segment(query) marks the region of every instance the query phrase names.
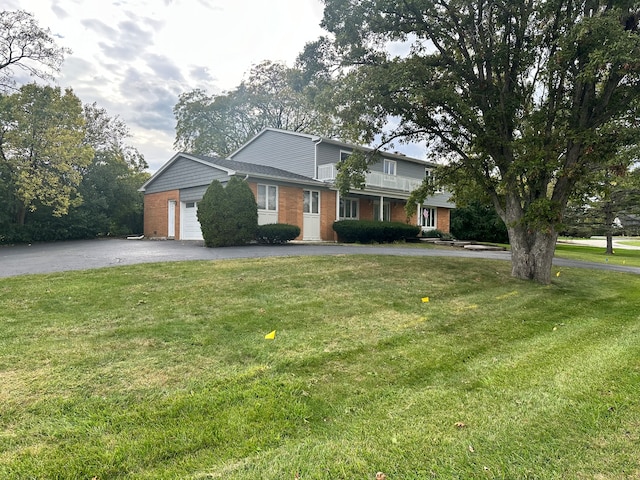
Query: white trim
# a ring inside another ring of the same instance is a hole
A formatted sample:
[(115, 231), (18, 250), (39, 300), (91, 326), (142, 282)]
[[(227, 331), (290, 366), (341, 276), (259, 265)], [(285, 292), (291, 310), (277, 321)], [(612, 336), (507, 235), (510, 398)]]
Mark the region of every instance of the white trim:
[(175, 223), (176, 216), (176, 212), (177, 200), (168, 200), (168, 223), (167, 234), (168, 238), (175, 238), (176, 232), (176, 221)]

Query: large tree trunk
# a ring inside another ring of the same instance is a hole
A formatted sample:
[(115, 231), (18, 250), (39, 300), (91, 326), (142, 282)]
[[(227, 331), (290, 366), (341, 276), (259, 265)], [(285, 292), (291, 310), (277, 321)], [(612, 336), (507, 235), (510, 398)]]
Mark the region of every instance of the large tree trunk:
[(525, 214), (521, 204), (520, 199), (515, 190), (505, 196), (506, 204), (504, 209), (498, 210), (502, 217), (507, 227), (511, 249), (512, 267), (512, 276), (520, 279), (536, 281), (543, 284), (550, 284), (552, 265), (558, 235), (555, 229), (551, 226), (544, 228), (536, 228), (528, 225), (524, 218)]
[(551, 280), (551, 275), (552, 265), (558, 234), (553, 230), (549, 232), (529, 231), (523, 225), (518, 225), (508, 228), (511, 249), (512, 267), (512, 275), (518, 279), (533, 280), (543, 284), (549, 284)]

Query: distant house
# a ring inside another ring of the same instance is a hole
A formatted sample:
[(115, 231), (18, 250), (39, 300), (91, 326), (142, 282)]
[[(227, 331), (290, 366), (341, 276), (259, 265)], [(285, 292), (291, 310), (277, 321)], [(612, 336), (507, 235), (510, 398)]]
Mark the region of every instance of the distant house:
[[(187, 240), (201, 240), (202, 236), (196, 213), (197, 206), (211, 182), (216, 179), (224, 183), (232, 176), (246, 177), (258, 204), (258, 224), (283, 223), (298, 225), (301, 230), (300, 241), (336, 241), (336, 235), (332, 228), (333, 221), (345, 219), (362, 219), (405, 222), (406, 218), (404, 207), (411, 191), (416, 188), (436, 165), (399, 154), (381, 152), (381, 160), (369, 169), (364, 190), (354, 189), (346, 196), (341, 196), (334, 184), (336, 176), (336, 165), (354, 151), (367, 149), (334, 140), (302, 133), (266, 128), (226, 159), (182, 153), (176, 154), (153, 175), (141, 188), (144, 193), (144, 234), (149, 238), (165, 238)], [(444, 232), (449, 232), (450, 209), (454, 208), (447, 193), (442, 192), (426, 200), (423, 205), (418, 206), (410, 221), (426, 230), (436, 228)]]

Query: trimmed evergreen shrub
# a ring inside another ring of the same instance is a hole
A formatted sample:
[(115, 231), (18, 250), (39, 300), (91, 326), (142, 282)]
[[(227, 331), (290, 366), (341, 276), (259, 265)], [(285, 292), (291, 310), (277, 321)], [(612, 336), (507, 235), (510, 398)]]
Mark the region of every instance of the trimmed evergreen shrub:
[(226, 188), (217, 180), (213, 180), (198, 205), (197, 216), (200, 223), (204, 241), (206, 247), (216, 247), (240, 245), (246, 244), (254, 239), (257, 227), (257, 204), (251, 190), (246, 182), (236, 177), (231, 177)]
[(334, 231), (338, 234), (339, 241), (347, 243), (388, 243), (410, 239), (417, 237), (421, 231), (421, 227), (398, 222), (388, 222), (361, 220), (343, 220), (334, 222), (333, 227)]
[(237, 177), (231, 177), (225, 189), (228, 205), (228, 210), (230, 214), (231, 230), (231, 245), (242, 245), (254, 240), (258, 224), (258, 215), (257, 204), (254, 195), (247, 182)]
[(278, 223), (276, 224), (267, 224), (258, 226), (256, 236), (258, 243), (267, 244), (283, 244), (296, 238), (300, 235), (300, 227), (295, 225)]
[(217, 180), (213, 180), (207, 189), (202, 199), (197, 206), (197, 217), (200, 224), (204, 242), (206, 247), (216, 247), (225, 245), (224, 240), (226, 234), (223, 230), (224, 226), (228, 223), (227, 216), (228, 207), (223, 185)]
[(212, 181), (198, 205), (198, 219), (206, 247), (229, 247), (235, 245), (244, 245), (254, 239), (258, 225), (258, 206), (248, 183), (236, 177), (231, 177), (225, 189), (218, 180)]

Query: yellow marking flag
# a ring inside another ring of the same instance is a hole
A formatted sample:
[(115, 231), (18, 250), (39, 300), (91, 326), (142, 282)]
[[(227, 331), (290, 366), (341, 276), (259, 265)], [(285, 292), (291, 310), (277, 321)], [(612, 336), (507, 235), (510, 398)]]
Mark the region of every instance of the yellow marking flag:
[(421, 299), (423, 303), (428, 303), (430, 299), (428, 298), (430, 297), (424, 297)]
[(275, 330), (265, 335), (265, 339), (267, 339), (271, 340), (275, 339), (276, 331), (277, 330)]
[(560, 272), (559, 270), (556, 274), (556, 277), (559, 277), (560, 276)]

